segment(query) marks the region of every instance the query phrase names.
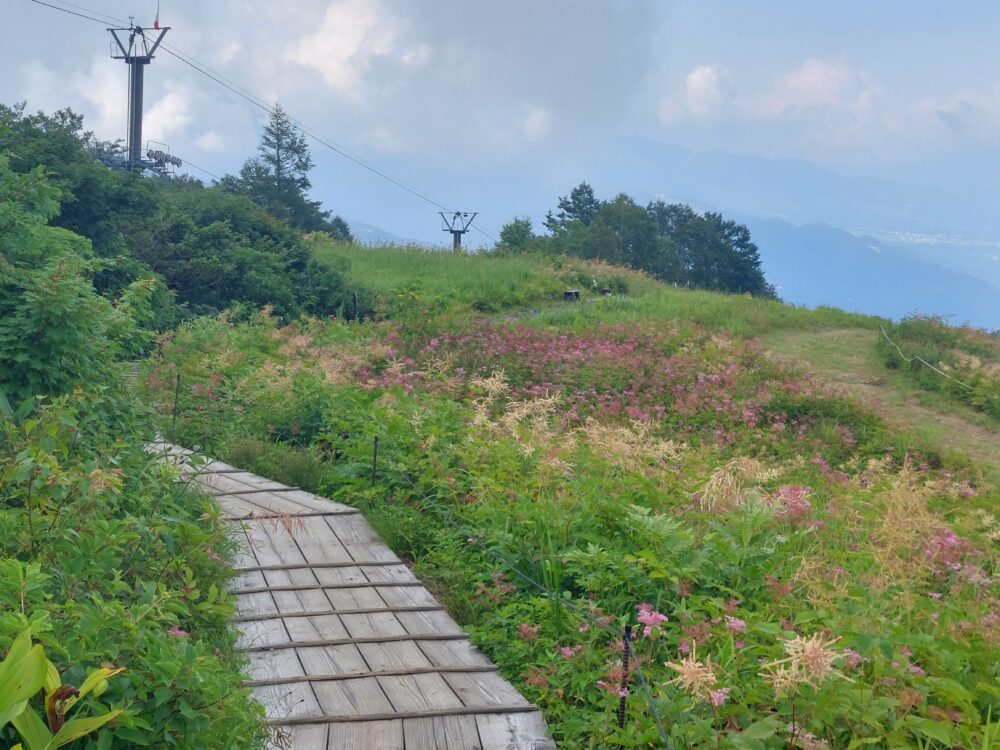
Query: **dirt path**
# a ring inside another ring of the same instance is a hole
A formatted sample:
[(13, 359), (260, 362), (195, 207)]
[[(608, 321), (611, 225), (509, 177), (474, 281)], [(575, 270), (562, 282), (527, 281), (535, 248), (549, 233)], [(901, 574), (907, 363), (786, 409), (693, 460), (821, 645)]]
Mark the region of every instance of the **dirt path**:
[(942, 396), (918, 390), (904, 374), (890, 371), (883, 366), (876, 349), (878, 332), (854, 328), (832, 328), (834, 329), (777, 331), (766, 335), (760, 340), (773, 356), (802, 363), (828, 383), (871, 405), (890, 423), (932, 445), (966, 454), (982, 471), (985, 479), (1000, 487), (1000, 433), (994, 420), (966, 406)]

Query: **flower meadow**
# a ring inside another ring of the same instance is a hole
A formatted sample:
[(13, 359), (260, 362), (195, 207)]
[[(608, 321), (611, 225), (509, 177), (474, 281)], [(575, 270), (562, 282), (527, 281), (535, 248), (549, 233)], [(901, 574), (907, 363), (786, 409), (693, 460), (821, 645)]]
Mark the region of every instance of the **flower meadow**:
[[(142, 378), (145, 397), (159, 408), (172, 439), (360, 508), (393, 548), (407, 559), (508, 678), (543, 711), (560, 748), (659, 747), (664, 745), (649, 699), (673, 748), (990, 748), (1000, 742), (1000, 607), (997, 562), (1000, 522), (992, 513), (1000, 494), (971, 465), (888, 427), (878, 416), (802, 371), (774, 362), (755, 341), (682, 320), (617, 320), (592, 304), (582, 325), (555, 326), (533, 317), (415, 316), (359, 324), (315, 320), (283, 325), (264, 312), (240, 323), (200, 318), (163, 337)], [(632, 625), (627, 672), (622, 629)], [(372, 481), (374, 438), (379, 439), (379, 461)], [(624, 726), (618, 727), (618, 706), (625, 699)], [(171, 426), (176, 387), (178, 418)]]

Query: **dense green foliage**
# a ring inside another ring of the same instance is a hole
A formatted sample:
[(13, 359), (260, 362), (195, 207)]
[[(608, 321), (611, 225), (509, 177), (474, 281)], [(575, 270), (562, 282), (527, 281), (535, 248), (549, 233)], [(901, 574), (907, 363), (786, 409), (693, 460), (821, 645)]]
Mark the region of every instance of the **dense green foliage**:
[[(105, 263), (93, 259), (88, 240), (46, 222), (57, 212), (59, 193), (37, 168), (23, 175), (10, 171), (5, 157), (0, 158), (0, 654), (29, 627), (68, 686), (81, 687), (91, 671), (107, 663), (124, 669), (101, 694), (89, 693), (79, 711), (91, 717), (120, 710), (114, 721), (76, 746), (106, 749), (127, 747), (248, 748), (263, 744), (260, 713), (244, 692), (227, 622), (231, 610), (223, 556), (231, 549), (222, 524), (208, 501), (186, 491), (173, 470), (146, 452), (144, 443), (154, 435), (154, 424), (123, 381), (121, 358), (143, 347), (148, 339), (138, 325), (149, 315), (148, 298), (155, 281), (137, 279), (116, 302), (96, 294), (91, 278)], [(11, 747), (19, 737), (10, 726), (0, 729), (0, 746)], [(41, 715), (47, 715), (39, 697), (30, 705)]]
[(658, 200), (643, 208), (627, 195), (620, 194), (610, 201), (599, 201), (588, 183), (581, 183), (567, 196), (559, 198), (557, 213), (549, 212), (545, 225), (551, 235), (536, 238), (529, 219), (517, 218), (501, 230), (500, 248), (509, 252), (529, 249), (595, 259), (644, 271), (665, 282), (702, 289), (774, 297), (774, 290), (764, 279), (758, 250), (745, 226), (711, 212), (700, 214), (684, 204), (668, 204)]
[[(0, 106), (0, 150), (9, 152), (12, 171), (23, 174), (42, 167), (62, 193), (61, 209), (51, 222), (90, 240), (96, 257), (106, 260), (92, 277), (100, 294), (116, 298), (136, 279), (154, 277), (166, 282), (153, 291), (151, 327), (162, 330), (191, 315), (217, 313), (236, 305), (271, 305), (279, 314), (293, 317), (300, 314), (330, 315), (347, 309), (342, 269), (314, 263), (298, 229), (267, 211), (248, 198), (188, 179), (154, 179), (108, 169), (91, 154), (102, 146), (83, 130), (82, 118), (66, 109), (53, 115), (27, 115), (22, 106)], [(315, 225), (308, 228), (340, 231), (337, 226)]]
[(887, 324), (885, 330), (892, 343), (884, 338), (878, 344), (887, 368), (907, 370), (923, 390), (942, 393), (970, 404), (975, 408), (1000, 420), (1000, 336), (968, 327), (951, 327), (938, 317), (911, 316), (896, 324)]
[[(621, 625), (639, 621), (635, 651), (675, 748), (992, 748), (999, 733), (1000, 694), (995, 503), (999, 494), (967, 466), (886, 426), (876, 414), (828, 390), (807, 374), (770, 361), (750, 336), (771, 327), (836, 324), (872, 327), (873, 321), (828, 310), (811, 313), (769, 301), (662, 288), (633, 272), (619, 271), (631, 299), (591, 297), (548, 311), (482, 319), (480, 304), (522, 306), (565, 286), (565, 267), (537, 255), (482, 259), (383, 250), (362, 261), (386, 270), (384, 279), (372, 278), (381, 319), (365, 325), (315, 321), (283, 326), (264, 314), (242, 323), (194, 320), (164, 339), (144, 378), (149, 399), (169, 412), (174, 372), (186, 383), (176, 437), (235, 462), (362, 508), (394, 549), (409, 559), (512, 681), (543, 708), (557, 742), (564, 747), (659, 747), (659, 734), (634, 675), (625, 730), (614, 722), (621, 680)], [(475, 297), (480, 278), (512, 279), (523, 273), (522, 298)], [(371, 486), (372, 439), (380, 439), (379, 481)], [(609, 269), (578, 261), (573, 273), (600, 275)], [(561, 606), (516, 571), (558, 593)], [(414, 292), (398, 292), (404, 277)]]

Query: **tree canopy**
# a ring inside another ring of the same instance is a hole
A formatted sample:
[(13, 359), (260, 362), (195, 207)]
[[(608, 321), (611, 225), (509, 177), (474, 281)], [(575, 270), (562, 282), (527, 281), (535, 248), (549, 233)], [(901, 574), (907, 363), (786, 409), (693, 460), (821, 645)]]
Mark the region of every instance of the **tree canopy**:
[[(10, 173), (26, 175), (40, 169), (59, 198), (45, 214), (53, 226), (69, 230), (89, 240), (88, 252), (102, 262), (94, 264), (87, 277), (99, 294), (114, 300), (139, 279), (162, 279), (152, 290), (150, 327), (164, 329), (193, 314), (214, 314), (235, 305), (272, 306), (279, 315), (332, 314), (345, 309), (348, 292), (340, 272), (315, 260), (303, 239), (302, 231), (328, 231), (343, 238), (347, 230), (327, 222), (316, 203), (310, 210), (321, 215), (315, 223), (289, 221), (287, 206), (276, 202), (264, 205), (252, 195), (240, 194), (184, 177), (152, 179), (133, 173), (107, 169), (94, 155), (114, 146), (97, 142), (83, 127), (83, 118), (68, 109), (51, 114), (27, 114), (23, 105), (0, 106), (0, 153), (8, 153)], [(264, 138), (280, 161), (278, 167), (263, 154), (255, 161), (262, 170), (278, 170), (287, 195), (298, 195), (308, 184), (309, 154), (297, 156), (287, 133), (274, 132)]]
[(642, 270), (665, 282), (711, 290), (775, 297), (775, 290), (764, 278), (758, 250), (746, 226), (712, 212), (701, 214), (686, 205), (653, 201), (644, 208), (623, 192), (611, 200), (598, 200), (590, 185), (583, 182), (558, 200), (556, 212), (548, 212), (545, 223), (549, 235), (535, 236), (529, 219), (518, 217), (502, 228), (499, 248), (510, 251), (534, 250), (597, 259)]
[(304, 135), (297, 129), (281, 106), (277, 105), (264, 129), (258, 149), (259, 155), (248, 159), (237, 176), (227, 175), (220, 182), (220, 187), (229, 192), (247, 196), (274, 216), (303, 231), (324, 231), (339, 240), (348, 241), (352, 239), (348, 226), (342, 218), (322, 209), (321, 204), (308, 198), (311, 183), (308, 176), (314, 165)]

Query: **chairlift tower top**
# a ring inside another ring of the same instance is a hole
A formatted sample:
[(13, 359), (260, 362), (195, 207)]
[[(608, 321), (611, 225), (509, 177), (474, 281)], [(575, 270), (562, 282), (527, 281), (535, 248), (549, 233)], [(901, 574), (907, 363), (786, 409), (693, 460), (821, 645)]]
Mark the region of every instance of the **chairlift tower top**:
[(438, 212), (443, 221), (443, 231), (451, 233), (453, 237), (453, 252), (460, 252), (462, 248), (462, 235), (468, 232), (473, 221), (478, 214), (475, 212), (456, 212), (452, 213), (448, 212)]
[(134, 24), (127, 28), (108, 28), (114, 40), (112, 47), (112, 58), (124, 61), (129, 67), (129, 91), (127, 157), (127, 165), (130, 170), (141, 170), (146, 168), (142, 156), (142, 131), (144, 66), (150, 64), (169, 27), (159, 27), (158, 18), (153, 27), (144, 27)]

